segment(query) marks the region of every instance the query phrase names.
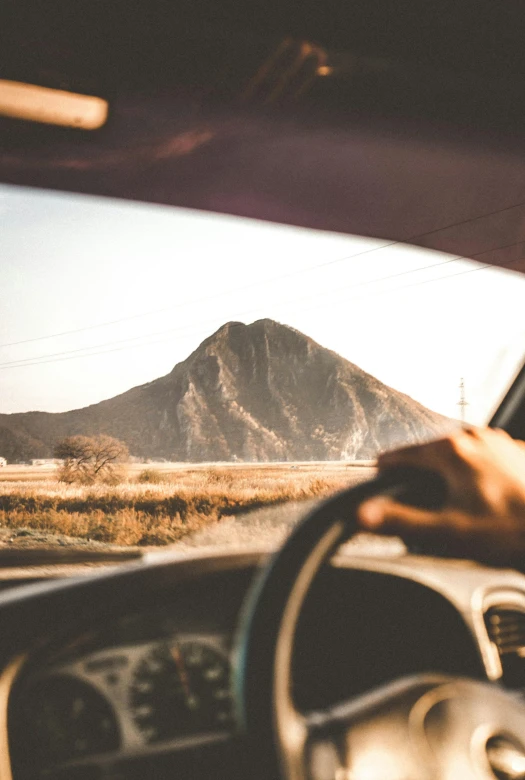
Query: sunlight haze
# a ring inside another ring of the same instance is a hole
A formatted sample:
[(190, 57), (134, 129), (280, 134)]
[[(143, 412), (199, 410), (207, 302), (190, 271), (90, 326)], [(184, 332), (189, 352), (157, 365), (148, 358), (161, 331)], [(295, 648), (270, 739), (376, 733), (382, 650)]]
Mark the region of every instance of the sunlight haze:
[(92, 404), (164, 375), (226, 321), (271, 318), (295, 328), (433, 410), (457, 418), (460, 381), (464, 377), (467, 400), (467, 421), (485, 422), (522, 359), (525, 327), (522, 312), (525, 278), (505, 270), (483, 268), (479, 264), (412, 247), (387, 242), (166, 207), (0, 185), (0, 296), (2, 316), (0, 322), (0, 413), (40, 410), (58, 412)]

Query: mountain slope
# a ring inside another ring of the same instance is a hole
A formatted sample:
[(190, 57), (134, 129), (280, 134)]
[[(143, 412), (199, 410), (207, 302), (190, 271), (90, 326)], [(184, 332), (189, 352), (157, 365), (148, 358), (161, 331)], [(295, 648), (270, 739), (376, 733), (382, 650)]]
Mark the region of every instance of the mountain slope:
[(168, 375), (103, 402), (82, 409), (56, 414), (33, 412), (0, 416), (0, 454), (11, 461), (52, 455), (55, 442), (68, 435), (106, 433), (126, 441), (133, 456), (164, 457), (174, 461), (259, 460), (315, 460), (364, 459), (374, 457), (378, 450), (439, 435), (451, 422), (422, 406), (407, 396), (386, 386), (356, 366), (291, 328), (266, 319), (247, 325), (234, 322), (226, 324), (204, 342)]

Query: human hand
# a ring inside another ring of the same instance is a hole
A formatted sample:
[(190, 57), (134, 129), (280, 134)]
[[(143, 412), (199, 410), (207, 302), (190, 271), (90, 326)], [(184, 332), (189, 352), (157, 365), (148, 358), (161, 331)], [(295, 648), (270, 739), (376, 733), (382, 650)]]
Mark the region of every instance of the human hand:
[(376, 497), (365, 502), (358, 508), (358, 519), (363, 529), (376, 533), (401, 536), (407, 542), (445, 543), (449, 552), (458, 557), (473, 558), (489, 564), (512, 565), (525, 565), (525, 443), (514, 440), (503, 431), (477, 428), (459, 430), (440, 440), (425, 444), (408, 447), (381, 455), (377, 461), (380, 473), (396, 467), (409, 466), (436, 472), (444, 479), (448, 490), (447, 504), (439, 511), (423, 510), (402, 504), (386, 497)]

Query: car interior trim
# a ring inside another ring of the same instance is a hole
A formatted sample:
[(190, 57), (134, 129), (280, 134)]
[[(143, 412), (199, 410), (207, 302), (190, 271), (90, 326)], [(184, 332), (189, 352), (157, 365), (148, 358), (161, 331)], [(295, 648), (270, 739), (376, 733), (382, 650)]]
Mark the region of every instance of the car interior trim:
[(4, 667), (0, 674), (0, 780), (13, 780), (11, 761), (11, 756), (9, 744), (8, 721), (8, 711), (9, 699), (13, 684), (18, 676), (26, 661), (28, 656), (24, 653), (13, 657)]
[(491, 608), (512, 609), (525, 614), (525, 595), (522, 591), (511, 589), (490, 589), (480, 593), (473, 593), (472, 614), (480, 650), (483, 655), (488, 677), (492, 680), (500, 680), (503, 675), (503, 668), (499, 651), (496, 645), (490, 638), (485, 622), (485, 615)]

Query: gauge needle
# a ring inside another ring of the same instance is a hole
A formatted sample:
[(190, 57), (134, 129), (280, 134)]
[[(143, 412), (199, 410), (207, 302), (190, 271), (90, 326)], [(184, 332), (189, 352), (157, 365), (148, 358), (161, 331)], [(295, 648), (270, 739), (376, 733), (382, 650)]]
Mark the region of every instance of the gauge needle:
[(169, 649), (176, 665), (183, 688), (186, 696), (187, 702), (191, 702), (192, 698), (188, 675), (182, 654), (179, 647), (177, 645)]

